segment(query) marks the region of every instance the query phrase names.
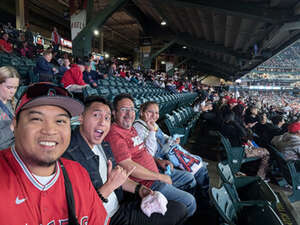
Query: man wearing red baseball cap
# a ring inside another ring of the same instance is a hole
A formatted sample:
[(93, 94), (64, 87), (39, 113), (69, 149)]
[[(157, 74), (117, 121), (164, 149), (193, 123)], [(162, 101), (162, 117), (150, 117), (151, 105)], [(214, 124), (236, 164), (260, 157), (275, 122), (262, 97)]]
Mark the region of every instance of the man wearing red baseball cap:
[(71, 132), (70, 123), (71, 116), (76, 116), (82, 113), (83, 109), (83, 105), (78, 101), (71, 97), (70, 93), (65, 89), (50, 83), (39, 83), (29, 86), (18, 102), (15, 115), (13, 122), (15, 138), (15, 144), (10, 148), (0, 151), (0, 170), (1, 184), (0, 197), (2, 202), (0, 210), (0, 224), (57, 224), (61, 223), (78, 225), (79, 224), (107, 224), (109, 220), (107, 213), (95, 190), (85, 169), (75, 162), (60, 158), (69, 145)]
[(282, 135), (274, 137), (271, 142), (277, 149), (283, 153), (285, 158), (288, 160), (299, 160), (300, 158), (300, 121), (298, 121), (293, 123), (288, 126), (288, 132)]

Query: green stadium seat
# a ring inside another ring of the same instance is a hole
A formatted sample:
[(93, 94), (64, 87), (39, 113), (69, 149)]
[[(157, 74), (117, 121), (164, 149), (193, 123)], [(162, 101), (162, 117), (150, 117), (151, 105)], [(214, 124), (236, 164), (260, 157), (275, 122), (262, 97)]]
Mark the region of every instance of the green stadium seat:
[(270, 202), (273, 209), (275, 210), (276, 208), (277, 203), (279, 203), (279, 200), (277, 196), (267, 183), (259, 177), (258, 176), (252, 177), (254, 176), (244, 176), (236, 177), (232, 172), (228, 164), (224, 164), (220, 162), (217, 166), (217, 171), (223, 182), (223, 183), (227, 183), (233, 185), (236, 190), (238, 194), (238, 196), (241, 201), (258, 200), (262, 200)]
[(279, 170), (282, 176), (282, 180), (279, 183), (280, 186), (284, 186), (288, 184), (292, 186), (293, 194), (288, 197), (291, 202), (299, 201), (300, 199), (300, 160), (286, 160), (281, 152), (278, 151), (274, 146), (270, 145), (269, 144), (268, 149), (273, 159), (274, 159)]

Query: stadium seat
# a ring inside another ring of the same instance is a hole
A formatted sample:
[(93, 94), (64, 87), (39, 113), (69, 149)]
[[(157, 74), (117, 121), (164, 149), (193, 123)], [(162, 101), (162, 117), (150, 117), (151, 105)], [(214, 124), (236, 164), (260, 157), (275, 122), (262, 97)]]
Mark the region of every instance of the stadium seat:
[(283, 223), (279, 217), (269, 204), (262, 202), (255, 201), (255, 202), (250, 201), (244, 202), (239, 202), (235, 203), (232, 199), (232, 196), (228, 192), (224, 186), (229, 186), (229, 184), (225, 184), (218, 189), (214, 187), (210, 189), (209, 194), (212, 201), (217, 210), (225, 222), (226, 223), (232, 225), (240, 224), (255, 225), (283, 225)]
[(234, 174), (238, 172), (240, 169), (242, 164), (245, 163), (253, 161), (260, 160), (260, 158), (258, 157), (252, 157), (246, 158), (244, 148), (242, 147), (232, 147), (229, 140), (223, 136), (220, 132), (217, 132), (221, 139), (221, 141), (226, 152), (227, 160), (228, 163), (231, 169)]
[(238, 194), (239, 199), (241, 199), (241, 201), (258, 200), (264, 200), (270, 202), (273, 209), (275, 210), (276, 206), (279, 201), (277, 196), (276, 195), (267, 183), (259, 177), (258, 176), (252, 177), (254, 176), (244, 176), (236, 177), (232, 172), (228, 164), (224, 164), (220, 162), (217, 166), (217, 171), (223, 182), (223, 183), (227, 183), (233, 185)]
[(300, 199), (300, 160), (285, 160), (285, 159), (282, 153), (277, 150), (274, 146), (270, 145), (269, 144), (268, 149), (273, 159), (274, 159), (279, 170), (283, 178), (279, 183), (280, 186), (284, 186), (288, 184), (292, 186), (293, 194), (288, 197), (291, 202), (299, 201)]

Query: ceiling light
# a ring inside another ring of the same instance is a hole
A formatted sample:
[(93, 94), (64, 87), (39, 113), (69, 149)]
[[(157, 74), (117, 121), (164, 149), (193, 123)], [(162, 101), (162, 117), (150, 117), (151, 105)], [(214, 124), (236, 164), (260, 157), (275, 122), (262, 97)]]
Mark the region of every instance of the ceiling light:
[(165, 61), (161, 61), (161, 64), (166, 64), (166, 62)]
[(184, 49), (185, 49), (188, 47), (186, 46), (181, 47)]
[(105, 53), (105, 58), (109, 58), (110, 55), (107, 53)]
[(160, 24), (163, 26), (164, 26), (168, 23), (164, 20), (162, 20)]
[(94, 30), (94, 35), (97, 36), (99, 35), (99, 30)]

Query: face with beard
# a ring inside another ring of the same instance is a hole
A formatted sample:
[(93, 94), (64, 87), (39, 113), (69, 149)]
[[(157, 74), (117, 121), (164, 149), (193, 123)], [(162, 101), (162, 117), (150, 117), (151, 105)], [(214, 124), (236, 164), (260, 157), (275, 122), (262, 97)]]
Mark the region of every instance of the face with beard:
[(50, 176), (54, 171), (55, 167), (55, 163), (67, 148), (70, 142), (71, 129), (70, 126), (70, 118), (68, 113), (63, 109), (58, 106), (39, 106), (30, 108), (20, 112), (18, 123), (15, 119), (14, 121), (15, 147), (17, 152), (30, 171), (36, 175), (43, 176)]
[(116, 123), (121, 127), (125, 129), (130, 129), (135, 119), (135, 112), (134, 103), (129, 98), (125, 98), (118, 102), (116, 110), (113, 112)]

